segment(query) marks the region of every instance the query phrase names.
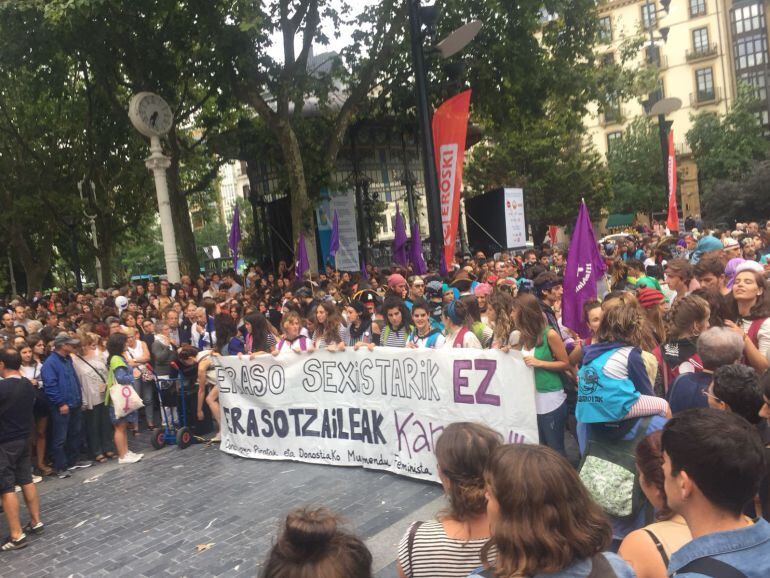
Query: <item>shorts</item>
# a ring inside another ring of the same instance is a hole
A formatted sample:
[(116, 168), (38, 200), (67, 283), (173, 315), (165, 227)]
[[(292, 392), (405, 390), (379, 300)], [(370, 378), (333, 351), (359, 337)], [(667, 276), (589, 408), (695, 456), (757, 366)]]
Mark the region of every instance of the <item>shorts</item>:
[(28, 435), (21, 439), (0, 443), (0, 493), (4, 494), (15, 491), (15, 485), (23, 486), (32, 483), (32, 467), (30, 459)]
[(120, 418), (117, 418), (115, 412), (113, 405), (109, 405), (109, 412), (111, 421), (113, 425), (123, 423), (134, 424), (138, 424), (138, 411), (134, 411)]
[(34, 401), (33, 409), (33, 413), (35, 420), (46, 417), (49, 417), (50, 413), (49, 404), (47, 398), (42, 390), (43, 389), (37, 389)]

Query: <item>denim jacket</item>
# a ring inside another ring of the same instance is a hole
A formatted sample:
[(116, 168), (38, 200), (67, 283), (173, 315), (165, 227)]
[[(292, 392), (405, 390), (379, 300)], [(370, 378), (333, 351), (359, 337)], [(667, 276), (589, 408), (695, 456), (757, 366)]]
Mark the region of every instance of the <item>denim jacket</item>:
[[(592, 567), (592, 562), (588, 559), (583, 559), (575, 562), (569, 567), (554, 573), (542, 574), (538, 574), (532, 578), (586, 578), (591, 573)], [(616, 554), (604, 551), (603, 555), (610, 564), (617, 578), (636, 578), (636, 574), (628, 564)], [(480, 568), (467, 577), (470, 578), (478, 578), (484, 568)]]
[(668, 571), (670, 576), (675, 576), (679, 578), (701, 578), (703, 574), (691, 572), (677, 572), (682, 568), (694, 560), (705, 557), (712, 557), (722, 562), (730, 565), (742, 572), (749, 578), (765, 578), (770, 576), (770, 525), (766, 520), (761, 519), (754, 524), (747, 527), (729, 531), (719, 532), (702, 536), (685, 545), (671, 556)]

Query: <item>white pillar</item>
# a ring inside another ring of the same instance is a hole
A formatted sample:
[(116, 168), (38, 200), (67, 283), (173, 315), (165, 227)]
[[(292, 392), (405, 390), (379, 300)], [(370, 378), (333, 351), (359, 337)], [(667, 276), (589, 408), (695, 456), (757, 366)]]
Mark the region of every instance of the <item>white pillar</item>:
[(153, 136), (151, 140), (151, 155), (146, 160), (146, 167), (153, 172), (156, 187), (164, 252), (168, 279), (170, 283), (176, 283), (180, 281), (180, 274), (170, 202), (166, 174), (166, 170), (170, 165), (170, 159), (163, 154), (159, 137)]

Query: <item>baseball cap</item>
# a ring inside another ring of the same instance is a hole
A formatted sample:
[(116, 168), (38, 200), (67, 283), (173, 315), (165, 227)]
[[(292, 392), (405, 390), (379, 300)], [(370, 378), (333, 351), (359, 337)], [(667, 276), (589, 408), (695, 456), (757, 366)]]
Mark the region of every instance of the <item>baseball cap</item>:
[(728, 238), (723, 241), (723, 246), (724, 250), (728, 250), (741, 247), (740, 246), (740, 244), (738, 240), (734, 238)]
[(60, 332), (62, 333), (57, 334), (53, 340), (54, 347), (59, 347), (62, 345), (80, 345), (80, 340), (71, 336), (64, 332)]

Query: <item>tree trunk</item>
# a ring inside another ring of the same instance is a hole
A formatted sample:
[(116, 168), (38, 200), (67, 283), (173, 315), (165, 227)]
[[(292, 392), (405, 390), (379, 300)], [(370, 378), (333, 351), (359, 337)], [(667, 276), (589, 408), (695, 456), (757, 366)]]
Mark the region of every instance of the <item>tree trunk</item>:
[(171, 165), (167, 172), (168, 176), (170, 202), (173, 219), (174, 231), (178, 250), (181, 273), (189, 275), (194, 279), (198, 276), (200, 267), (197, 254), (196, 242), (192, 229), (187, 198), (180, 191), (179, 164), (178, 148), (171, 157)]
[(31, 298), (36, 291), (42, 291), (45, 278), (50, 268), (52, 251), (50, 243), (46, 243), (46, 238), (42, 242), (48, 245), (48, 248), (34, 251), (32, 251), (23, 236), (19, 231), (12, 231), (11, 244), (25, 272), (26, 280), (27, 298)]
[(113, 241), (113, 237), (110, 231), (102, 231), (99, 237), (99, 243), (98, 256), (101, 267), (102, 288), (111, 287), (113, 282), (112, 265)]
[(312, 222), (312, 205), (310, 201), (302, 156), (296, 135), (287, 120), (279, 123), (279, 140), (288, 176), (291, 202), (292, 242), (295, 249), (300, 230), (304, 231), (306, 248), (311, 271), (314, 273), (318, 272), (318, 257), (316, 247), (316, 241), (315, 228)]

